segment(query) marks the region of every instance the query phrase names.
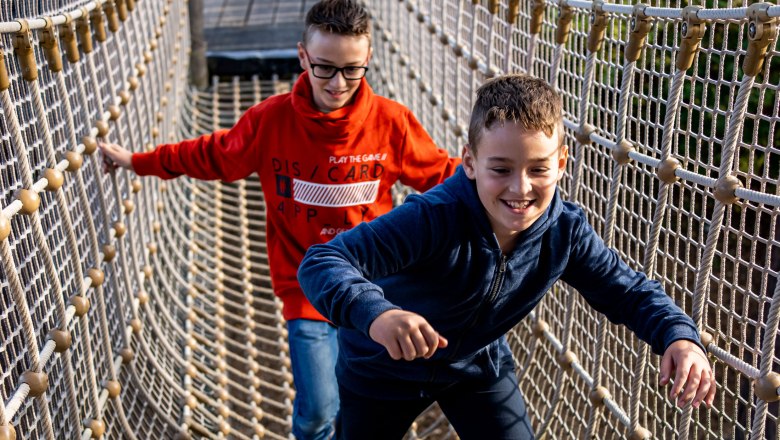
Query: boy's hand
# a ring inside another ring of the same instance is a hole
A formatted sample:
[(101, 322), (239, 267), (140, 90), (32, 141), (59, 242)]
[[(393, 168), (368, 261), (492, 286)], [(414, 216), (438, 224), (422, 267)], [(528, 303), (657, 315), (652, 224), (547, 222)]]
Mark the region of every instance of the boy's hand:
[(409, 361), (422, 357), (427, 359), (431, 357), (437, 349), (446, 347), (448, 343), (446, 339), (439, 335), (423, 317), (414, 313), (401, 310), (389, 310), (378, 316), (372, 323), (369, 329), (369, 334), (372, 339), (386, 348), (392, 359), (397, 360), (404, 359)]
[(688, 340), (677, 340), (667, 348), (662, 358), (660, 372), (661, 377), (660, 385), (667, 385), (673, 372), (675, 373), (674, 384), (670, 392), (670, 400), (676, 400), (677, 405), (681, 407), (693, 399), (693, 405), (696, 409), (703, 401), (707, 406), (711, 406), (715, 398), (716, 384), (709, 360), (698, 345)]
[(103, 143), (101, 142), (97, 144), (103, 154), (104, 164), (110, 169), (121, 167), (133, 171), (132, 160), (132, 153), (119, 145), (110, 143)]

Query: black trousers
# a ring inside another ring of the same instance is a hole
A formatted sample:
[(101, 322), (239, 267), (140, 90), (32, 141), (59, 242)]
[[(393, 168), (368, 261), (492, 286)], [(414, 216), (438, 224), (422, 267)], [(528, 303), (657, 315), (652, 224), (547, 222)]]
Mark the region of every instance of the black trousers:
[(384, 400), (380, 398), (367, 398), (353, 393), (343, 387), (339, 389), (341, 406), (337, 420), (336, 437), (341, 440), (401, 440), (419, 413), (436, 401), (462, 440), (533, 440), (534, 436), (523, 397), (519, 390), (513, 362), (501, 363), (499, 377), (486, 381), (463, 381), (423, 397), (406, 400)]

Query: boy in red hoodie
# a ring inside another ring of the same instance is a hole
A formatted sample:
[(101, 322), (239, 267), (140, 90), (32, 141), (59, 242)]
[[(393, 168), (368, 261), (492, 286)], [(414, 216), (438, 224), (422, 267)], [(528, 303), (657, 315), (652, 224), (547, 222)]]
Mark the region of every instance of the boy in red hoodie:
[(287, 321), (293, 374), (296, 390), (293, 419), (293, 433), (299, 440), (328, 438), (338, 406), (338, 392), (334, 369), (338, 353), (335, 328), (305, 299), (296, 277), (297, 268), (310, 245), (329, 241), (338, 233), (389, 211), (392, 207), (391, 188), (397, 180), (423, 192), (452, 175), (460, 161), (437, 147), (409, 110), (400, 104), (375, 95), (364, 78), (371, 56), (370, 20), (366, 11), (354, 0), (320, 0), (307, 14), (303, 42), (298, 42), (298, 54), (303, 72), (290, 93), (271, 97), (249, 109), (233, 128), (173, 144), (161, 145), (151, 152), (134, 154), (115, 144), (102, 144), (100, 148), (108, 161), (142, 175), (154, 175), (167, 180), (185, 174), (193, 178), (232, 181), (245, 178), (255, 172), (259, 175), (267, 207), (267, 242), (274, 292), (284, 303), (283, 315)]

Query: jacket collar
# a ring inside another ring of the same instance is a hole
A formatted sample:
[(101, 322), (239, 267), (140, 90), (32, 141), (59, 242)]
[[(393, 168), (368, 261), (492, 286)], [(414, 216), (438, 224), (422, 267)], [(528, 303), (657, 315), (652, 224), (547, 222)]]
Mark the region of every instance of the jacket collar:
[[(459, 165), (455, 174), (448, 180), (454, 196), (467, 206), (469, 211), (475, 213), (474, 220), (480, 233), (489, 243), (498, 246), (486, 211), (479, 198), (475, 182), (467, 177), (461, 164)], [(563, 209), (563, 201), (560, 195), (560, 189), (556, 188), (555, 194), (548, 209), (527, 229), (521, 232), (518, 242), (533, 240), (547, 231), (560, 215)]]
[(318, 139), (334, 141), (344, 141), (354, 134), (364, 123), (371, 110), (374, 93), (364, 77), (361, 81), (361, 84), (356, 92), (352, 102), (344, 107), (329, 113), (322, 112), (314, 106), (312, 89), (309, 79), (308, 70), (301, 75), (293, 86), (292, 97), (292, 105), (297, 114), (301, 117), (302, 124), (305, 125), (306, 131), (312, 139)]

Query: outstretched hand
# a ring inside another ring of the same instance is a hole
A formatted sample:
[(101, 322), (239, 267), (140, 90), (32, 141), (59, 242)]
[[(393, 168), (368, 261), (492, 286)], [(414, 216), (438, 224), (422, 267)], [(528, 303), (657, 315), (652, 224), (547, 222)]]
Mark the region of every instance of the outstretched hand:
[(420, 357), (428, 359), (433, 355), (438, 348), (445, 348), (448, 342), (445, 338), (438, 334), (428, 322), (421, 316), (415, 313), (395, 309), (384, 312), (373, 321), (369, 329), (369, 334), (372, 339), (386, 348), (392, 359), (397, 360), (403, 359), (410, 361)]
[(121, 167), (133, 171), (132, 160), (132, 153), (118, 144), (99, 142), (98, 146), (103, 155), (103, 160), (105, 167), (109, 170)]
[(711, 406), (715, 398), (716, 388), (715, 378), (708, 359), (699, 346), (688, 340), (678, 340), (669, 345), (662, 358), (660, 372), (661, 378), (660, 383), (663, 387), (668, 384), (674, 372), (674, 383), (670, 391), (670, 400), (676, 400), (676, 404), (681, 407), (692, 401), (696, 409), (703, 401), (707, 406)]

